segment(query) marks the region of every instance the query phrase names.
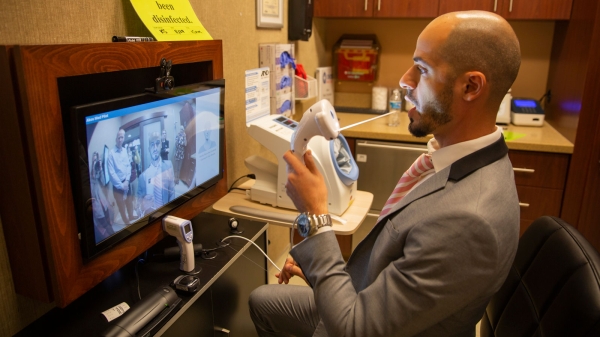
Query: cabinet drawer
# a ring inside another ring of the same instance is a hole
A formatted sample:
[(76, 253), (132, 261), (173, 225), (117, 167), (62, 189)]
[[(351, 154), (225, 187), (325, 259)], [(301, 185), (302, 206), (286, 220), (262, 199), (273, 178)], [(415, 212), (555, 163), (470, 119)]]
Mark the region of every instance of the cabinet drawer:
[(567, 154), (563, 154), (523, 151), (518, 151), (510, 150), (508, 154), (515, 172), (515, 181), (517, 185), (558, 189), (564, 189), (570, 156)]
[(545, 215), (554, 216), (559, 216), (560, 213), (563, 190), (552, 189), (523, 186), (517, 186), (517, 191), (519, 199), (521, 213), (520, 214), (522, 219), (536, 219), (541, 216)]

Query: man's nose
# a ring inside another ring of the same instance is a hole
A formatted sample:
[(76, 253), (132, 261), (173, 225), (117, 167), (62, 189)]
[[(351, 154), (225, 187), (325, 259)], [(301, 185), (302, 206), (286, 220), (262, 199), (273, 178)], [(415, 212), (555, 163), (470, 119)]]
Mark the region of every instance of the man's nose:
[(410, 67), (401, 78), (399, 82), (401, 88), (406, 89), (414, 90), (416, 87), (418, 83), (418, 76), (415, 75), (413, 71), (414, 67)]

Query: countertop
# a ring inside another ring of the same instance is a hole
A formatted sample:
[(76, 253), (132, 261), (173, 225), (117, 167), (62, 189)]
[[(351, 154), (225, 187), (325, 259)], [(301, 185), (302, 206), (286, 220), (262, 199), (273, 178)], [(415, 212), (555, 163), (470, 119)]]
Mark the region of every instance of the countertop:
[[(543, 126), (539, 127), (516, 126), (511, 124), (503, 127), (507, 144), (509, 149), (517, 150), (572, 154), (574, 145), (545, 121)], [(408, 130), (409, 119), (406, 112), (400, 113), (400, 124), (396, 127), (387, 126), (387, 117), (383, 117), (349, 129), (341, 132), (345, 137), (389, 141), (420, 143), (426, 143), (432, 136), (418, 138), (411, 135)], [(366, 114), (337, 112), (341, 127), (359, 122), (374, 117), (374, 114)]]
[[(214, 204), (212, 209), (217, 213), (251, 220), (267, 222), (272, 225), (290, 227), (298, 214), (297, 210), (287, 209), (259, 203), (250, 199), (245, 192), (237, 190), (233, 190), (226, 195)], [(356, 232), (363, 221), (372, 205), (373, 197), (372, 193), (364, 191), (356, 191), (355, 199), (344, 213), (338, 216), (347, 222), (341, 223), (334, 217), (332, 227), (336, 234), (343, 235), (350, 235)], [(248, 190), (254, 185), (255, 181), (253, 178), (239, 185), (240, 188)], [(231, 207), (242, 206), (246, 208), (246, 212), (237, 211)]]

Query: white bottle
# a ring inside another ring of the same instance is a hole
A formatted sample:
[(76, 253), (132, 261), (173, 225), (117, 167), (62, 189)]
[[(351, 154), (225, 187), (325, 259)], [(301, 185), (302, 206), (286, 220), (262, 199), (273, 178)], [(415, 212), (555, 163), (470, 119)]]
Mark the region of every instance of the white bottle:
[(400, 116), (399, 116), (401, 109), (401, 105), (402, 99), (400, 90), (396, 88), (392, 90), (392, 92), (390, 96), (389, 107), (388, 126), (394, 127), (399, 125), (399, 120)]

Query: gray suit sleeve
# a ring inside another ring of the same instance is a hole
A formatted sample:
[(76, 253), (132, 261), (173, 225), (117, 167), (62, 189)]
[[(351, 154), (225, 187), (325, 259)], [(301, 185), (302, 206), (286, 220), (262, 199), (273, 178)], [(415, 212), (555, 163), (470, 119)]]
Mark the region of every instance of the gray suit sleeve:
[[(405, 246), (401, 251), (382, 250), (399, 256), (382, 256), (391, 261), (365, 288), (357, 293), (352, 279), (345, 269), (345, 264), (333, 232), (319, 234), (294, 247), (291, 253), (313, 287), (318, 311), (329, 336), (411, 336), (443, 320), (449, 315), (477, 300), (489, 285), (489, 279), (495, 277), (498, 256), (497, 241), (489, 225), (482, 219), (472, 214), (454, 214), (454, 221), (445, 217), (445, 221), (421, 223), (414, 226), (406, 237), (397, 235), (392, 222), (388, 221), (382, 230), (372, 251), (378, 249), (377, 245), (389, 246)], [(364, 257), (371, 263), (378, 263), (372, 257)]]

